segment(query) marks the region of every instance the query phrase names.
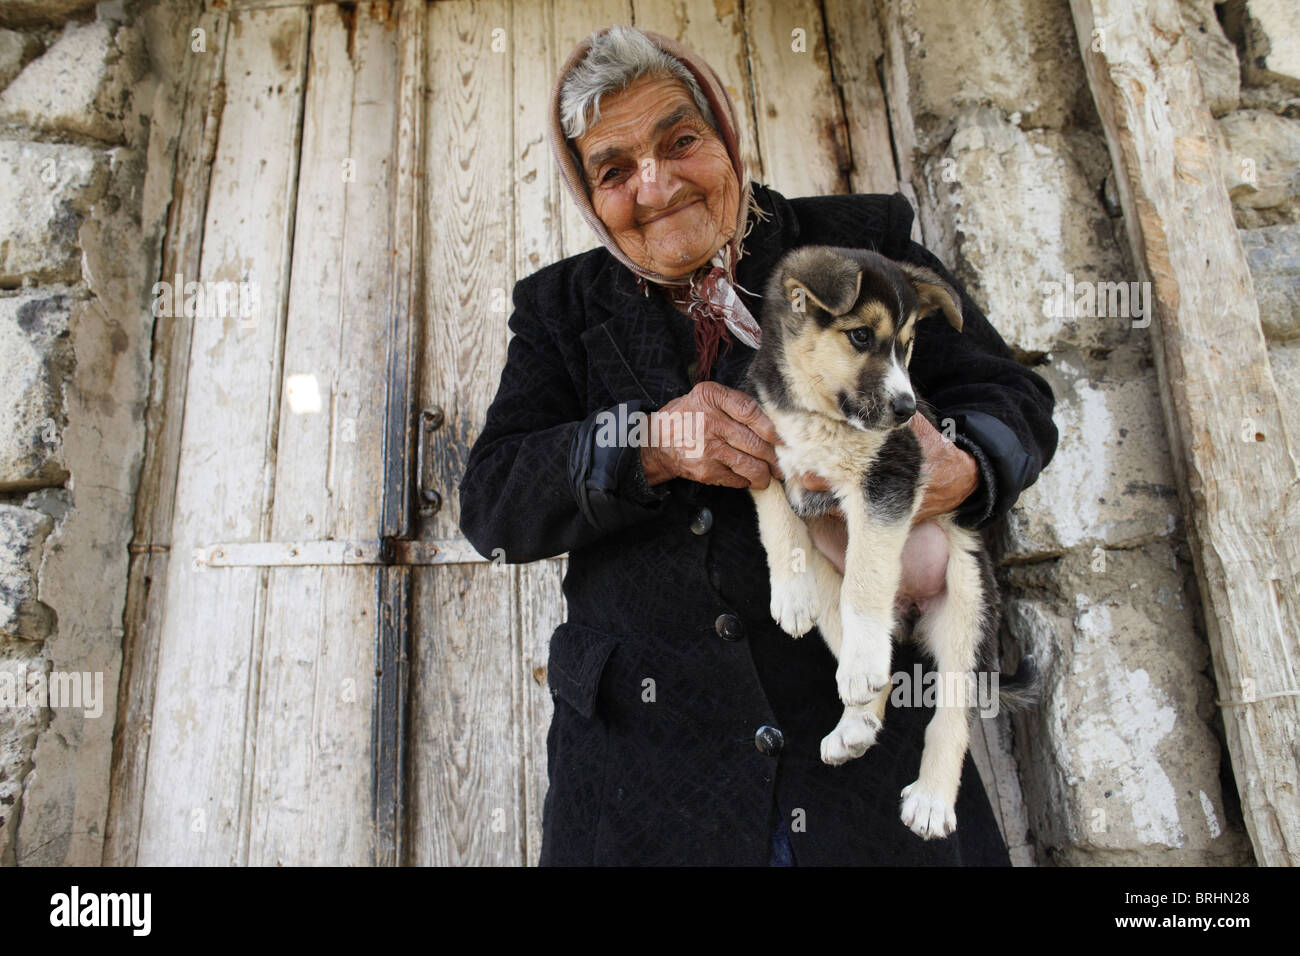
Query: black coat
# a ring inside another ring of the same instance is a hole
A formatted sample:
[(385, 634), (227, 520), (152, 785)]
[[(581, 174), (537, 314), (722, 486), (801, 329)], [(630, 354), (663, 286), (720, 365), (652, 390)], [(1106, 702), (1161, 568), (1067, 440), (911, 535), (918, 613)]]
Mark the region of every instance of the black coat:
[[(917, 777), (928, 707), (890, 708), (879, 741), (864, 757), (834, 769), (821, 763), (818, 744), (840, 718), (834, 659), (816, 632), (794, 641), (770, 619), (768, 571), (749, 492), (676, 480), (650, 489), (636, 448), (604, 448), (594, 438), (597, 413), (626, 402), (631, 411), (654, 409), (690, 389), (687, 369), (694, 356), (689, 322), (657, 291), (639, 293), (633, 275), (599, 247), (549, 266), (516, 283), (507, 363), (461, 486), (461, 528), (483, 555), (502, 547), (508, 562), (526, 562), (570, 552), (564, 587), (570, 617), (551, 636), (547, 675), (556, 707), (547, 740), (549, 787), (544, 806), (542, 864), (767, 864), (776, 813), (788, 823), (797, 864), (1006, 864), (1009, 860), (971, 757), (966, 760), (957, 807), (958, 832), (945, 840), (923, 841), (899, 822), (900, 790)], [(1057, 440), (1049, 385), (1014, 360), (1004, 342), (963, 291), (964, 333), (933, 317), (918, 325), (911, 370), (915, 390), (957, 426), (957, 441), (980, 461), (980, 487), (959, 512), (961, 524), (978, 529), (1002, 515), (1052, 456)], [(791, 200), (755, 183), (755, 197), (772, 218), (754, 225), (737, 273), (738, 284), (759, 293), (780, 254), (803, 244), (853, 245), (928, 266), (961, 290), (937, 259), (909, 239), (912, 209), (901, 195), (828, 196)], [(723, 351), (713, 379), (737, 388), (754, 351), (738, 343)], [(783, 743), (765, 754), (755, 742), (759, 727), (777, 727)], [(894, 670), (910, 672), (917, 656), (906, 645), (895, 650)], [(748, 298), (750, 311), (761, 320), (760, 300)]]

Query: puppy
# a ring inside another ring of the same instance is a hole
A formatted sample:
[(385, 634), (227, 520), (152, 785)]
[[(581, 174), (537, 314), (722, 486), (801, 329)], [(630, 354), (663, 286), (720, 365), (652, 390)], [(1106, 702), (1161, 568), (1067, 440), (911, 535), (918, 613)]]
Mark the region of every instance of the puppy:
[[(787, 481), (752, 491), (770, 571), (772, 616), (788, 634), (799, 638), (816, 624), (838, 662), (836, 680), (845, 711), (836, 728), (821, 741), (821, 760), (834, 766), (864, 754), (880, 733), (891, 686), (891, 653), (903, 546), (925, 491), (921, 445), (907, 424), (919, 406), (907, 372), (918, 323), (937, 310), (959, 332), (963, 325), (958, 293), (931, 271), (865, 250), (809, 245), (788, 253), (776, 267), (765, 291), (762, 345), (749, 368), (746, 384), (782, 437), (777, 456)], [(999, 623), (998, 596), (991, 563), (980, 537), (944, 514), (935, 518), (948, 544), (946, 591), (922, 604), (913, 634), (935, 663), (940, 676), (938, 705), (927, 728), (919, 778), (901, 791), (902, 822), (924, 839), (947, 836), (956, 829), (955, 803), (968, 744), (975, 671), (993, 660)], [(803, 519), (825, 514), (838, 506), (846, 517), (848, 543), (843, 577), (815, 546)], [(830, 482), (831, 492), (809, 492), (795, 477), (803, 472), (819, 474)], [(1013, 682), (1016, 705), (1033, 698)], [(999, 690), (999, 704), (1006, 707), (1009, 687)]]

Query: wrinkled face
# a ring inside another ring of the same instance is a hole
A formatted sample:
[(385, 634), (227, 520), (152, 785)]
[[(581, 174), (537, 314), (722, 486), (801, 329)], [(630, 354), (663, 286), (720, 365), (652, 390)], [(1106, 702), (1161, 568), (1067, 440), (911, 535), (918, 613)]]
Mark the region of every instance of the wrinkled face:
[(700, 115), (685, 85), (673, 77), (646, 77), (600, 101), (600, 119), (576, 142), (594, 209), (621, 250), (637, 265), (669, 277), (686, 275), (705, 263), (734, 235), (741, 187), (721, 139)]
[(942, 310), (955, 330), (962, 329), (961, 303), (955, 291), (931, 271), (906, 263), (896, 263), (873, 252), (808, 246), (788, 254), (778, 266), (768, 308), (773, 309), (782, 341), (780, 351), (781, 370), (794, 401), (807, 409), (847, 423), (862, 430), (891, 429), (906, 424), (916, 411), (916, 399), (908, 372), (918, 321), (936, 308)]

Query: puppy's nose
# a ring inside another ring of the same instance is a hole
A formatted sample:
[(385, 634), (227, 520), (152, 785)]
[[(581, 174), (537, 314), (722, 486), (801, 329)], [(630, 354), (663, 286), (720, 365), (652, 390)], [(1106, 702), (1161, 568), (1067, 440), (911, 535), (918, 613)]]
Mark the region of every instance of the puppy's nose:
[(896, 394), (891, 400), (891, 408), (896, 420), (901, 423), (910, 419), (916, 410), (916, 406), (914, 396), (910, 394)]

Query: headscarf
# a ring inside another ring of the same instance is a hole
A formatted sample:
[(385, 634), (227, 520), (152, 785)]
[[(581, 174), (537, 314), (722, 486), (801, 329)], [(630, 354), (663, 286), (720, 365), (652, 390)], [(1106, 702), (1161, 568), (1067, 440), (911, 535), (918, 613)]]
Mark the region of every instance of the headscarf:
[(561, 91), (570, 72), (585, 58), (593, 40), (608, 31), (608, 27), (580, 41), (560, 70), (551, 94), (549, 132), (552, 154), (564, 184), (601, 244), (637, 277), (638, 286), (649, 295), (648, 281), (662, 286), (674, 302), (680, 305), (693, 320), (697, 362), (696, 382), (709, 378), (721, 339), (730, 349), (732, 333), (747, 346), (759, 348), (761, 329), (735, 290), (735, 273), (751, 205), (750, 183), (740, 151), (735, 111), (730, 96), (712, 68), (689, 49), (665, 36), (645, 30), (638, 31), (663, 51), (678, 60), (694, 75), (713, 113), (719, 135), (726, 148), (740, 187), (736, 226), (731, 237), (707, 263), (684, 277), (667, 277), (636, 265), (619, 247), (594, 209), (581, 170), (576, 167), (563, 131), (560, 114)]

